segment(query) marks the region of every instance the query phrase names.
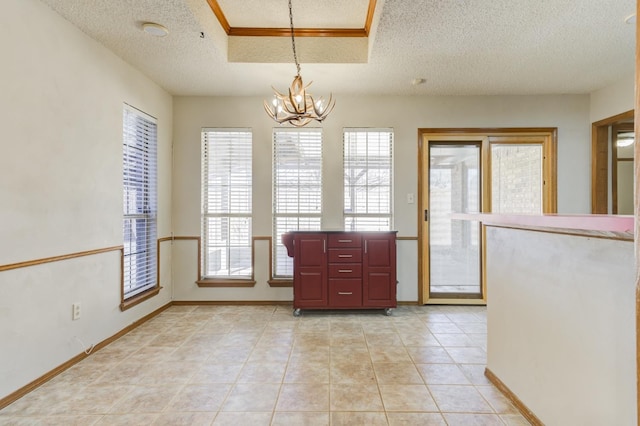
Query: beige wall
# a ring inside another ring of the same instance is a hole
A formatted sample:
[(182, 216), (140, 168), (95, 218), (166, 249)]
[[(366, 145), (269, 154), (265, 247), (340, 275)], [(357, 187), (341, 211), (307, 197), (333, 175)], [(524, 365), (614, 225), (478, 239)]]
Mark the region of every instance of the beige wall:
[[(400, 237), (417, 237), (418, 222), (417, 204), (406, 204), (406, 193), (417, 194), (418, 183), (417, 138), (418, 127), (558, 127), (558, 211), (565, 213), (587, 213), (590, 207), (589, 188), (590, 164), (589, 96), (537, 96), (431, 97), (352, 96), (336, 95), (336, 108), (323, 125), (324, 227), (333, 228), (342, 226), (342, 128), (347, 127), (392, 127), (395, 135), (394, 158), (395, 226)], [(200, 132), (202, 127), (252, 127), (254, 142), (254, 219), (253, 232), (255, 236), (271, 236), (271, 157), (273, 123), (262, 109), (263, 99), (258, 97), (175, 97), (174, 102), (174, 181), (173, 229), (175, 236), (200, 236)], [(290, 288), (269, 288), (268, 283), (268, 249), (266, 243), (258, 243), (256, 254), (256, 287), (249, 289), (217, 288), (199, 288), (195, 285), (197, 261), (195, 243), (186, 241), (174, 244), (174, 295), (177, 300), (291, 300), (292, 293)], [(417, 240), (398, 241), (398, 300), (403, 301), (417, 301)]]
[(634, 161), (621, 161), (617, 163), (617, 208), (618, 206), (617, 214), (624, 215), (634, 215)]
[[(170, 236), (171, 218), (171, 178), (172, 98), (161, 88), (37, 0), (3, 0), (0, 16), (2, 64), (0, 68), (0, 121), (2, 130), (0, 164), (0, 266), (82, 251), (122, 245), (122, 109), (125, 102), (145, 111), (158, 119), (159, 209), (159, 236)], [(0, 278), (0, 399), (82, 352), (83, 348), (77, 337), (87, 346), (104, 340), (170, 300), (171, 294), (170, 244), (163, 253), (164, 288), (159, 296), (124, 313), (120, 311), (120, 253), (114, 252), (2, 272)], [(81, 302), (81, 319), (71, 322), (72, 303)]]

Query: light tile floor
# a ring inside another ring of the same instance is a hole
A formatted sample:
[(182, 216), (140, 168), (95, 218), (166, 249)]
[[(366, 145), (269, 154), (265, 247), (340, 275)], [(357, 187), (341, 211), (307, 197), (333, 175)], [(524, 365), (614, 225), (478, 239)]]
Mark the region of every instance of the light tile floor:
[(455, 306), (401, 306), (388, 317), (380, 311), (304, 311), (301, 317), (293, 317), (290, 306), (174, 306), (89, 357), (4, 409), (0, 411), (1, 425), (320, 425), (529, 425), (512, 404), (483, 377), (486, 359), (486, 308)]

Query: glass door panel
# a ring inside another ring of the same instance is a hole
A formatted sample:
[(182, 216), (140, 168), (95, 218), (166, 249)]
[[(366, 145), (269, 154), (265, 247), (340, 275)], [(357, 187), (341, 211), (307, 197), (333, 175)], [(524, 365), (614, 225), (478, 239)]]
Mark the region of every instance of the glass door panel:
[(439, 298), (482, 298), (480, 271), (480, 227), (478, 222), (451, 220), (451, 213), (457, 212), (464, 213), (480, 211), (481, 190), (480, 181), (480, 144), (445, 144), (429, 143), (429, 199), (428, 203), (429, 269), (430, 297)]
[(491, 213), (541, 214), (543, 210), (543, 144), (491, 144)]

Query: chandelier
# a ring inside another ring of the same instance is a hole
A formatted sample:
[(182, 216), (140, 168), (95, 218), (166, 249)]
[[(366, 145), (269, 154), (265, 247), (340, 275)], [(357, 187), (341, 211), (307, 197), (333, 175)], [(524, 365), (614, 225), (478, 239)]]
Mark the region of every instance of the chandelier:
[(291, 84), (287, 95), (282, 94), (272, 87), (275, 93), (273, 100), (269, 103), (264, 100), (264, 107), (266, 112), (272, 119), (281, 124), (288, 123), (296, 127), (300, 127), (304, 126), (313, 120), (322, 122), (333, 109), (336, 103), (330, 94), (327, 104), (322, 98), (314, 100), (313, 96), (305, 90), (312, 84), (304, 85), (300, 73), (301, 68), (297, 57), (294, 32), (292, 8), (291, 0), (288, 1), (293, 55), (297, 70), (297, 74)]

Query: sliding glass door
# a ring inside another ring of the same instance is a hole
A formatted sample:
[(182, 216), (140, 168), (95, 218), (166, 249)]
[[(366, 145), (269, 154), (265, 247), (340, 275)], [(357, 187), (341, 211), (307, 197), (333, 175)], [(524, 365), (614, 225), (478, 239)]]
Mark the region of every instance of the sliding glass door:
[(454, 132), (449, 129), (434, 129), (434, 133), (424, 132), (420, 146), (420, 232), (420, 275), (421, 279), (420, 296), (421, 303), (483, 304), (487, 300), (486, 285), (483, 275), (483, 231), (481, 222), (452, 217), (457, 213), (531, 214), (552, 213), (556, 212), (556, 159), (555, 133), (552, 128), (519, 132), (514, 129), (496, 130), (494, 134), (469, 131)]

